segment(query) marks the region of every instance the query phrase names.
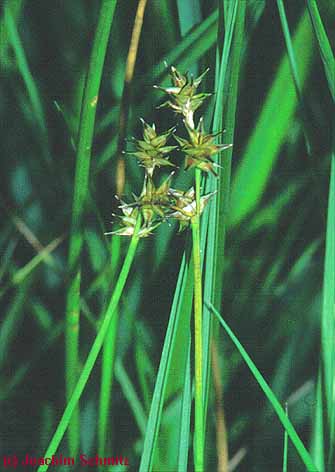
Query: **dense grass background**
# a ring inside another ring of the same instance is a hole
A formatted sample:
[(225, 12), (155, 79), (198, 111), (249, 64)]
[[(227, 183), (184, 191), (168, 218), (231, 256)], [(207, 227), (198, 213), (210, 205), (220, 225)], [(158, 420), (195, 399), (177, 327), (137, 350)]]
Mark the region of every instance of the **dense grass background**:
[[(114, 1), (44, 1), (4, 0), (0, 17), (1, 223), (0, 240), (1, 314), (0, 335), (1, 401), (0, 453), (43, 455), (66, 405), (65, 366), (70, 367), (64, 346), (65, 316), (77, 271), (81, 272), (81, 288), (69, 302), (81, 306), (78, 361), (75, 354), (68, 374), (73, 383), (86, 358), (107, 305), (129, 241), (104, 236), (117, 205), (115, 198), (119, 134), (140, 136), (140, 116), (164, 130), (176, 122), (170, 112), (155, 109), (162, 97), (151, 85), (168, 83), (165, 62), (198, 73), (210, 66), (202, 90), (216, 92), (203, 110), (208, 130), (227, 128), (222, 140), (233, 143), (232, 152), (222, 154), (220, 179), (203, 181), (207, 189), (218, 185), (220, 196), (203, 217), (204, 272), (205, 297), (215, 305), (266, 378), (283, 407), (287, 401), (289, 417), (321, 472), (334, 470), (335, 406), (333, 395), (335, 359), (334, 336), (335, 256), (333, 112), (334, 100), (334, 8), (328, 0), (284, 2), (253, 0), (244, 1), (148, 0), (133, 77), (126, 99), (122, 100), (127, 58), (138, 1), (116, 2), (99, 93), (90, 165), (74, 185), (79, 156), (78, 131), (87, 146), (80, 119), (84, 86), (101, 5), (112, 10)], [(141, 241), (109, 335), (116, 347), (110, 409), (105, 405), (107, 430), (106, 455), (127, 454), (133, 471), (151, 468), (156, 471), (193, 470), (192, 441), (193, 422), (189, 354), (192, 283), (187, 258), (178, 275), (188, 236), (164, 225), (151, 238)], [(237, 350), (206, 308), (204, 315), (204, 346), (206, 358), (212, 336), (215, 340), (232, 471), (282, 471), (284, 430)], [(80, 450), (93, 455), (101, 449), (101, 422), (99, 418), (101, 363), (100, 356), (80, 401)], [(218, 424), (212, 376), (208, 373), (206, 470), (217, 469), (216, 431)], [(126, 158), (124, 196), (139, 192), (143, 176), (132, 157)], [(288, 444), (288, 471), (306, 470), (293, 446)], [(114, 356), (106, 343), (103, 368), (108, 379)], [(130, 110), (125, 129), (119, 131), (120, 104)], [(78, 254), (68, 258), (69, 243), (76, 235), (80, 238)], [(182, 171), (177, 181), (185, 189), (193, 176)], [(57, 451), (68, 454), (69, 443), (64, 439)], [(74, 188), (80, 189), (73, 205)]]

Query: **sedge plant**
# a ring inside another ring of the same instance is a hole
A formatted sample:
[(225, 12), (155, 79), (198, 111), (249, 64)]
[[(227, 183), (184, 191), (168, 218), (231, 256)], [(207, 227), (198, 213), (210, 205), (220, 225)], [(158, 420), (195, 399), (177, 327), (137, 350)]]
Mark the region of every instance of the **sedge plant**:
[[(172, 86), (167, 88), (157, 87), (168, 95), (168, 99), (160, 107), (167, 107), (182, 116), (187, 138), (175, 134), (176, 128), (172, 128), (161, 134), (157, 133), (155, 124), (151, 125), (142, 120), (143, 128), (143, 140), (132, 139), (136, 149), (127, 153), (136, 157), (145, 171), (142, 192), (140, 196), (134, 196), (134, 201), (130, 203), (121, 202), (119, 207), (122, 212), (120, 228), (108, 234), (113, 234), (123, 236), (133, 236), (138, 215), (141, 214), (143, 223), (139, 231), (139, 237), (147, 237), (162, 223), (171, 219), (178, 219), (180, 232), (191, 226), (193, 246), (194, 298), (195, 407), (194, 457), (196, 471), (204, 471), (204, 415), (203, 392), (202, 327), (202, 285), (200, 239), (200, 216), (213, 193), (201, 196), (201, 174), (210, 172), (216, 176), (216, 164), (212, 156), (231, 146), (213, 143), (217, 134), (207, 134), (204, 129), (203, 117), (195, 125), (195, 112), (210, 94), (206, 93), (198, 93), (198, 88), (207, 70), (197, 78), (179, 72), (175, 67), (171, 67), (170, 71)], [(174, 166), (168, 155), (178, 148), (184, 155), (186, 170), (194, 168), (195, 172), (194, 186), (186, 190), (175, 189), (171, 187), (174, 171), (168, 177), (158, 188), (154, 182), (157, 168)], [(167, 145), (167, 141), (173, 135), (178, 145)]]

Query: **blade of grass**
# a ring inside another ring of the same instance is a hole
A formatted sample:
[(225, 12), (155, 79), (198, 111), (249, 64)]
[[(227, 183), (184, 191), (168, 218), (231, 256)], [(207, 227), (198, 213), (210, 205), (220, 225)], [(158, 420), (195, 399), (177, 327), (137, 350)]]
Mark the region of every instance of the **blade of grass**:
[[(217, 99), (214, 112), (213, 131), (216, 132), (224, 126), (228, 127), (224, 142), (233, 143), (235, 123), (241, 54), (243, 47), (245, 12), (245, 3), (231, 3), (229, 16), (226, 20), (227, 30), (224, 39), (221, 62), (219, 66), (217, 93)], [(224, 249), (229, 201), (232, 148), (220, 155), (220, 161), (219, 178), (209, 182), (209, 191), (217, 190), (215, 205), (210, 211), (206, 252), (206, 273), (211, 274), (205, 278), (204, 298), (213, 298), (219, 307), (221, 304), (224, 263)], [(206, 306), (204, 306), (204, 361), (205, 389), (204, 393), (205, 413), (205, 424), (206, 424), (210, 382), (210, 343), (212, 318)], [(228, 68), (230, 65), (230, 88), (226, 108), (224, 108), (224, 91)], [(221, 36), (219, 31), (217, 35)]]
[[(255, 208), (263, 193), (281, 147), (285, 141), (288, 128), (297, 105), (297, 99), (292, 81), (290, 79), (290, 68), (288, 59), (286, 55), (282, 60), (255, 126), (254, 130), (248, 142), (241, 162), (238, 167), (232, 184), (230, 226), (234, 226), (238, 224)], [(300, 20), (293, 38), (293, 46), (296, 53), (298, 69), (302, 88), (312, 68), (313, 46), (313, 36), (307, 11), (305, 11)], [(278, 103), (282, 104), (280, 113), (276, 112)], [(285, 88), (286, 94), (281, 93)]]
[[(331, 172), (329, 190), (328, 210), (324, 270), (323, 295), (321, 351), (321, 369), (320, 376), (322, 387), (322, 406), (316, 404), (316, 409), (320, 408), (324, 413), (324, 453), (329, 468), (333, 464), (333, 460), (335, 448), (335, 400), (334, 396), (335, 388), (335, 381), (334, 377), (335, 365), (335, 348), (334, 344), (335, 332), (335, 226), (335, 154), (333, 154), (331, 162)], [(320, 396), (317, 397), (320, 401)]]
[(12, 277), (12, 284), (17, 285), (21, 283), (39, 264), (47, 259), (50, 255), (64, 240), (66, 236), (59, 236), (52, 241), (46, 246), (23, 267), (17, 270)]
[[(9, 55), (9, 47), (10, 43), (8, 30), (6, 27), (5, 18), (1, 18), (0, 23), (0, 63), (4, 69), (12, 64)], [(24, 0), (5, 0), (4, 8), (9, 8), (13, 19), (15, 24), (17, 24), (24, 4)]]
[(315, 34), (317, 38), (322, 60), (324, 65), (326, 77), (327, 77), (329, 89), (331, 93), (333, 99), (335, 102), (335, 78), (334, 74), (335, 68), (335, 62), (333, 53), (319, 12), (316, 0), (307, 0), (308, 9), (312, 22)]
[(232, 341), (255, 378), (258, 384), (263, 391), (265, 395), (270, 402), (278, 417), (284, 427), (304, 464), (309, 472), (318, 472), (318, 470), (314, 464), (312, 459), (291, 422), (286, 415), (285, 411), (261, 373), (231, 329), (215, 308), (212, 303), (204, 301), (213, 313)]
[[(85, 204), (89, 191), (89, 175), (96, 109), (107, 45), (117, 0), (102, 0), (100, 12), (89, 63), (82, 104), (79, 128), (72, 210), (71, 232), (69, 245), (68, 266), (70, 277), (66, 303), (65, 359), (66, 398), (69, 402), (77, 381), (79, 360), (79, 328), (80, 306), (80, 281), (81, 277), (80, 260), (80, 255), (83, 243), (82, 220), (85, 209)], [(80, 430), (79, 423), (79, 411), (77, 408), (69, 429), (69, 448), (72, 455), (76, 455), (79, 445)]]
[(324, 447), (325, 443), (324, 432), (324, 413), (323, 402), (324, 394), (322, 386), (322, 378), (321, 369), (319, 368), (315, 397), (316, 398), (314, 412), (314, 417), (312, 434), (311, 443), (311, 453), (316, 465), (320, 472), (325, 472), (325, 452)]
[(24, 362), (14, 370), (11, 375), (9, 382), (5, 385), (4, 385), (0, 394), (0, 401), (8, 400), (9, 397), (17, 392), (20, 386), (23, 382), (36, 367), (42, 356), (47, 352), (50, 347), (55, 341), (59, 339), (60, 335), (63, 334), (64, 329), (64, 325), (61, 321), (61, 323), (55, 324), (49, 329), (47, 334), (44, 339), (42, 344), (38, 346), (36, 350), (29, 359)]
[(21, 75), (26, 88), (31, 105), (32, 111), (32, 115), (34, 116), (39, 132), (39, 140), (41, 141), (42, 155), (44, 159), (41, 165), (48, 164), (44, 170), (50, 175), (50, 164), (51, 160), (50, 155), (48, 138), (48, 134), (43, 107), (37, 84), (31, 72), (26, 55), (17, 27), (15, 20), (12, 14), (10, 6), (6, 4), (4, 11), (4, 22), (7, 30), (10, 43), (13, 49), (18, 69)]
[(311, 155), (311, 145), (309, 137), (308, 119), (302, 94), (298, 69), (296, 58), (292, 42), (291, 36), (287, 19), (284, 5), (283, 0), (277, 0), (277, 5), (278, 9), (283, 32), (287, 50), (291, 71), (291, 72), (299, 102), (299, 108), (303, 124), (303, 131), (308, 155)]
[(45, 119), (42, 105), (37, 86), (30, 70), (26, 56), (17, 28), (10, 6), (6, 5), (4, 12), (4, 22), (7, 29), (10, 43), (14, 51), (18, 68), (21, 74), (25, 84), (36, 120), (39, 127), (46, 137), (46, 130)]
[[(18, 237), (15, 236), (10, 239), (6, 248), (3, 252), (1, 256), (0, 267), (0, 284), (2, 280), (8, 269), (16, 247), (18, 242)], [(1, 298), (1, 294), (2, 290), (0, 290), (0, 296)]]
[[(221, 126), (224, 96), (223, 98), (223, 92), (226, 76), (228, 61), (236, 19), (237, 11), (237, 3), (235, 0), (229, 9), (230, 15), (227, 21), (228, 28), (224, 37), (224, 42), (221, 62), (220, 66), (217, 66), (216, 75), (218, 78), (218, 82), (215, 88), (218, 90), (215, 104), (213, 130), (216, 132)], [(204, 297), (210, 298), (212, 291), (214, 264), (214, 237), (217, 226), (215, 221), (216, 217), (216, 207), (219, 196), (216, 193), (213, 207), (210, 207), (208, 218), (208, 225), (203, 222), (202, 227), (202, 235), (201, 239), (202, 247), (202, 253), (206, 254), (205, 269), (205, 274), (208, 272), (210, 276), (205, 275), (204, 284)], [(204, 327), (203, 331), (204, 343), (204, 383), (205, 387), (204, 392), (205, 418), (205, 424), (207, 419), (207, 410), (208, 394), (210, 382), (210, 354), (211, 318), (206, 306), (204, 306)], [(217, 191), (217, 180), (210, 176), (205, 187), (205, 193), (210, 192)], [(219, 24), (218, 37), (222, 37), (222, 35)], [(208, 239), (206, 242), (205, 232), (208, 232)], [(211, 231), (207, 230), (211, 227)]]
[(119, 383), (121, 387), (122, 391), (130, 406), (140, 432), (144, 435), (147, 419), (145, 414), (144, 409), (138, 397), (135, 389), (121, 361), (117, 360), (115, 364), (115, 376)]
[(192, 303), (193, 281), (193, 272), (189, 266), (186, 256), (184, 255), (181, 265), (172, 306), (161, 358), (156, 381), (147, 425), (139, 472), (151, 472), (155, 455), (157, 439), (161, 422), (162, 412), (170, 367), (177, 337), (180, 326), (185, 326), (189, 325), (189, 320)]
[(20, 285), (7, 312), (4, 316), (0, 328), (0, 367), (2, 367), (8, 356), (8, 351), (18, 329), (20, 328), (22, 317), (24, 313), (24, 306), (31, 286), (33, 282), (34, 277), (31, 276)]
[(200, 9), (199, 0), (190, 0), (186, 2), (182, 0), (177, 0), (178, 16), (178, 21), (180, 29), (181, 36), (184, 37), (187, 33), (190, 30), (198, 23), (201, 21), (201, 13)]
[[(141, 218), (138, 218), (135, 229), (134, 234), (132, 238), (120, 273), (107, 309), (105, 316), (93, 343), (83, 367), (82, 371), (76, 384), (59, 423), (46, 451), (44, 457), (51, 456), (55, 453), (69, 425), (72, 416), (75, 410), (96, 362), (98, 356), (103, 344), (123, 291), (135, 255), (139, 240), (137, 234), (141, 224)], [(44, 472), (48, 470), (49, 465), (42, 465), (38, 468), (38, 472)]]

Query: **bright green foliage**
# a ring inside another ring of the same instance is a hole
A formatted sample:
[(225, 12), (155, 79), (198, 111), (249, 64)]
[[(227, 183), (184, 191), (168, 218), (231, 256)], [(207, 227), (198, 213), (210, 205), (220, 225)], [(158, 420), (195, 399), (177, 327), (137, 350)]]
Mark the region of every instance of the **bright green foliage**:
[[(147, 2), (133, 81), (125, 84), (125, 69), (137, 3), (105, 0), (54, 2), (3, 0), (0, 15), (1, 226), (0, 233), (0, 373), (1, 439), (3, 450), (18, 454), (27, 451), (36, 457), (82, 453), (128, 457), (130, 470), (170, 472), (218, 470), (218, 459), (227, 446), (229, 464), (237, 470), (280, 471), (333, 470), (335, 449), (334, 364), (334, 165), (333, 120), (334, 98), (334, 2), (323, 0), (294, 1), (236, 0), (164, 0)], [(129, 87), (129, 111), (124, 144), (125, 190), (115, 199), (121, 96), (123, 88)], [(213, 339), (219, 359), (214, 376), (211, 355)], [(223, 408), (227, 437), (222, 436), (219, 405)]]

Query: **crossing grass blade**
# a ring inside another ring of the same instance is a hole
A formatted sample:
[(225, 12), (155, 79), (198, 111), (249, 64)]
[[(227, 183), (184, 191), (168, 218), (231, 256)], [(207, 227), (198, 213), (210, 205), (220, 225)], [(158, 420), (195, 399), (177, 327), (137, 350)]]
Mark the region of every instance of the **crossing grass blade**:
[(231, 329), (221, 316), (220, 314), (210, 302), (205, 302), (208, 306), (232, 341), (255, 378), (260, 387), (271, 404), (297, 451), (308, 472), (318, 472), (318, 470), (314, 464), (311, 456), (302, 442), (290, 420), (288, 418), (283, 408), (276, 397), (261, 373)]

